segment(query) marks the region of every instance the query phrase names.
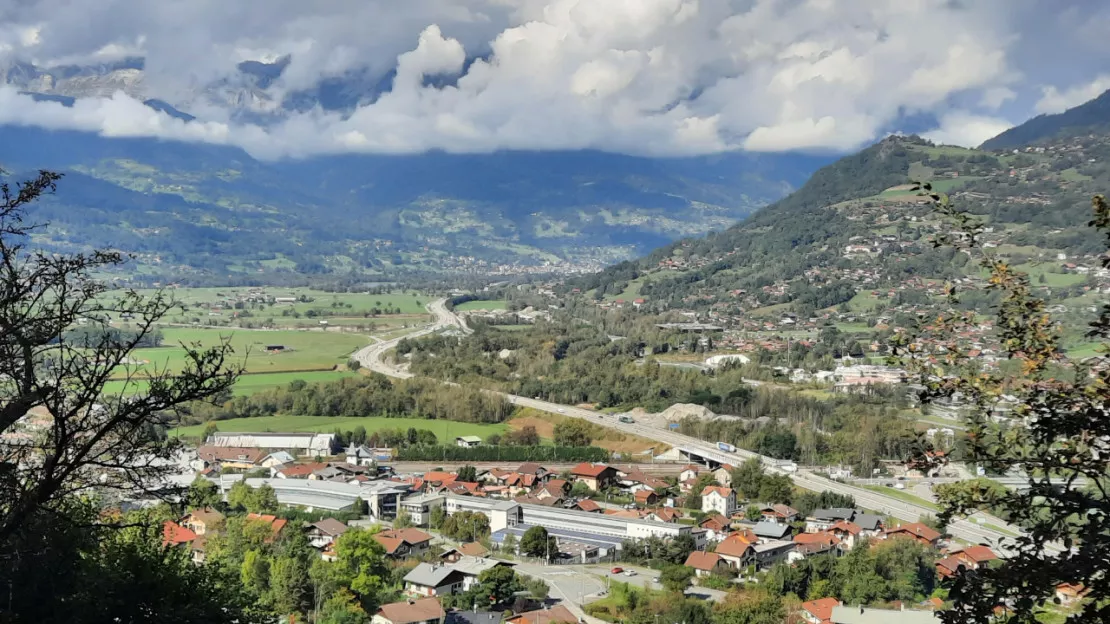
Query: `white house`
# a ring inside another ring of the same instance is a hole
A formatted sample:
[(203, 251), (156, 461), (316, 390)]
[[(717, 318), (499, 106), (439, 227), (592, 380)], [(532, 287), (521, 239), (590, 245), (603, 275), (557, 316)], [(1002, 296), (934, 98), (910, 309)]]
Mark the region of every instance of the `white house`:
[(731, 515), (737, 508), (737, 499), (735, 491), (730, 488), (721, 486), (708, 486), (701, 492), (702, 500), (702, 511), (705, 513), (718, 513), (727, 517)]
[(456, 438), (456, 445), (465, 448), (471, 448), (481, 446), (482, 439), (478, 436), (461, 436)]

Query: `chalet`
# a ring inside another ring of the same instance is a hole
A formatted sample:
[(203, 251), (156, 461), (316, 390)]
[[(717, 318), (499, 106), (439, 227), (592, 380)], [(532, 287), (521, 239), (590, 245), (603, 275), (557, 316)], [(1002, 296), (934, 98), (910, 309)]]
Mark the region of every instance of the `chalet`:
[(794, 559), (799, 559), (815, 555), (830, 553), (834, 555), (839, 555), (842, 542), (838, 537), (828, 532), (818, 532), (816, 533), (802, 533), (794, 536), (793, 541), (795, 545), (795, 552)]
[(316, 548), (321, 549), (326, 548), (335, 542), (348, 528), (346, 524), (334, 518), (326, 518), (311, 524), (306, 527), (306, 534), (311, 545)]
[(223, 514), (211, 508), (203, 508), (194, 510), (181, 519), (180, 525), (190, 530), (198, 536), (204, 535), (217, 532), (222, 528), (225, 518)]
[(552, 479), (534, 490), (534, 495), (538, 498), (562, 498), (566, 495), (570, 488), (567, 481), (560, 479)]
[(844, 547), (849, 550), (855, 547), (856, 543), (863, 538), (863, 531), (861, 527), (853, 522), (845, 521), (838, 521), (829, 528), (827, 532), (839, 538)]
[(454, 567), (441, 564), (420, 563), (403, 578), (404, 590), (407, 594), (433, 597), (454, 594), (464, 591), (465, 575)]
[(702, 501), (702, 511), (706, 513), (716, 512), (726, 516), (730, 516), (737, 507), (737, 499), (735, 491), (730, 488), (719, 486), (706, 486), (701, 493)]
[(719, 543), (714, 552), (729, 566), (736, 569), (740, 569), (745, 567), (754, 560), (753, 544), (757, 542), (757, 540), (750, 541), (738, 534), (734, 534)]
[(266, 468), (276, 468), (287, 464), (291, 464), (295, 462), (296, 458), (286, 451), (276, 451), (265, 456), (259, 463), (260, 466)]
[(460, 436), (455, 438), (456, 446), (464, 448), (474, 448), (481, 445), (482, 439), (478, 436)]
[(560, 604), (548, 609), (534, 611), (524, 612), (514, 616), (506, 620), (506, 624), (577, 624), (579, 620), (568, 608)]
[(646, 517), (648, 519), (660, 522), (671, 523), (677, 522), (682, 515), (679, 511), (672, 507), (662, 507), (651, 510)]
[(931, 546), (937, 546), (941, 537), (940, 533), (921, 523), (917, 522), (904, 524), (888, 529), (883, 534), (884, 539), (899, 537), (909, 537), (923, 544)]
[(646, 506), (656, 504), (658, 501), (658, 495), (652, 490), (637, 490), (634, 495), (634, 499), (637, 504)]
[(427, 550), (432, 540), (432, 536), (418, 529), (410, 528), (383, 530), (372, 537), (385, 548), (387, 556), (394, 558), (402, 558), (410, 556), (420, 556)]
[(788, 524), (794, 522), (800, 515), (798, 511), (787, 505), (781, 504), (776, 504), (772, 505), (761, 507), (761, 514), (764, 519), (776, 522)]
[(702, 470), (702, 466), (691, 464), (683, 467), (678, 476), (678, 481), (685, 481), (697, 478)]
[(727, 518), (720, 514), (710, 514), (701, 521), (699, 527), (707, 530), (709, 539), (720, 540), (727, 536), (731, 531), (731, 523)]
[(484, 546), (477, 542), (471, 542), (460, 545), (459, 547), (449, 549), (439, 557), (447, 563), (455, 563), (459, 561), (464, 557), (484, 557), (490, 552)]
[(381, 606), (371, 620), (372, 624), (444, 624), (446, 616), (445, 612), (437, 599), (433, 598), (425, 598), (392, 603)]
[(613, 484), (616, 478), (616, 470), (608, 465), (602, 464), (580, 463), (571, 470), (571, 475), (577, 480), (582, 482), (592, 490), (597, 491), (604, 489)]
[(731, 486), (732, 478), (731, 474), (733, 469), (731, 465), (725, 465), (721, 466), (715, 470), (712, 473), (716, 482), (724, 486)]
[(809, 624), (831, 624), (832, 612), (834, 608), (841, 605), (840, 601), (832, 597), (827, 597), (806, 602), (801, 605), (801, 613), (803, 620)]
[(1061, 606), (1070, 607), (1076, 604), (1080, 601), (1089, 593), (1090, 590), (1081, 585), (1077, 585), (1066, 583), (1060, 583), (1055, 590), (1055, 596)]
[(715, 572), (721, 572), (728, 568), (728, 564), (722, 560), (721, 556), (716, 553), (712, 553), (701, 551), (692, 551), (686, 560), (684, 565), (694, 569), (697, 577), (707, 576)]
[(792, 541), (780, 540), (769, 540), (760, 542), (751, 546), (754, 557), (754, 562), (758, 569), (766, 569), (780, 562), (788, 560), (795, 549), (795, 545)]
[(531, 474), (537, 479), (543, 480), (549, 477), (552, 473), (547, 469), (537, 463), (529, 462), (520, 465), (516, 471), (521, 474)]

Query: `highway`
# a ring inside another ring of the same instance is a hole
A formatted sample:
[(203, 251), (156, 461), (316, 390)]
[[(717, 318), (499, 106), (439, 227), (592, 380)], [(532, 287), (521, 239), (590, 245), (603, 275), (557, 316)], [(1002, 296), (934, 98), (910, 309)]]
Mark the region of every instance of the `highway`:
[[(787, 472), (780, 468), (777, 460), (741, 449), (731, 452), (722, 451), (716, 444), (664, 429), (658, 429), (635, 423), (622, 423), (614, 416), (580, 408), (516, 395), (504, 394), (508, 401), (516, 405), (578, 418), (608, 427), (693, 451), (700, 455), (735, 465), (751, 458), (759, 458), (770, 472), (788, 475), (798, 487), (817, 492), (830, 491), (851, 495), (860, 506), (909, 522), (916, 522), (925, 517), (935, 515), (934, 510), (866, 489), (829, 480), (807, 471)], [(1007, 549), (997, 546), (1001, 541), (1019, 534), (1021, 530), (992, 517), (988, 522), (1004, 530), (998, 531), (969, 520), (957, 520), (948, 526), (948, 534), (967, 542), (991, 544), (1005, 556)], [(384, 353), (395, 346), (402, 338), (398, 338), (365, 347), (353, 356), (366, 368), (387, 375), (400, 378), (412, 378), (412, 374), (394, 367), (381, 359)], [(428, 309), (435, 317), (435, 321), (429, 326), (405, 337), (415, 337), (429, 334), (448, 327), (455, 327), (465, 332), (471, 332), (459, 317), (446, 307), (446, 299), (430, 302)]]

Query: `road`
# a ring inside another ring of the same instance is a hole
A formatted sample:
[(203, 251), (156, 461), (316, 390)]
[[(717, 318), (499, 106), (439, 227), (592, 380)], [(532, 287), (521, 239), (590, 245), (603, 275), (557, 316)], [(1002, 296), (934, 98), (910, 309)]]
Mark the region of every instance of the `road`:
[[(817, 492), (830, 491), (851, 495), (860, 506), (909, 522), (916, 522), (935, 513), (932, 509), (916, 505), (873, 491), (833, 481), (804, 470), (790, 473), (783, 471), (775, 460), (741, 449), (731, 452), (722, 451), (715, 444), (668, 430), (650, 427), (636, 423), (620, 423), (616, 417), (589, 410), (511, 394), (503, 394), (512, 404), (582, 419), (611, 428), (663, 442), (675, 447), (682, 447), (706, 456), (727, 458), (735, 465), (751, 458), (761, 459), (769, 472), (789, 475), (798, 487)], [(970, 543), (988, 543), (1005, 555), (1008, 550), (998, 544), (1021, 531), (1016, 527), (1004, 524), (1001, 520), (993, 519), (989, 523), (1004, 529), (998, 531), (969, 520), (956, 520), (946, 528), (951, 536)], [(383, 354), (394, 347), (401, 337), (365, 347), (353, 356), (364, 366), (371, 370), (395, 377), (410, 378), (412, 374), (386, 363), (382, 358)], [(430, 302), (427, 308), (436, 318), (430, 326), (407, 335), (413, 337), (425, 335), (449, 327), (455, 327), (465, 332), (470, 331), (459, 317), (446, 308), (446, 299)]]
[(430, 334), (450, 327), (454, 327), (465, 333), (472, 333), (463, 320), (446, 307), (447, 299), (438, 299), (429, 303), (425, 308), (435, 317), (435, 321), (430, 325), (403, 336), (375, 343), (367, 346), (354, 353), (351, 357), (359, 362), (361, 366), (375, 372), (398, 378), (412, 378), (412, 374), (386, 363), (383, 359), (384, 354), (395, 347), (403, 338), (414, 338)]
[[(620, 463), (621, 467), (629, 466), (637, 469), (646, 474), (663, 476), (668, 475), (676, 475), (682, 471), (684, 465), (673, 463)], [(409, 473), (421, 473), (430, 471), (444, 466), (444, 462), (414, 461), (404, 461), (402, 462), (382, 462), (382, 465), (387, 465), (393, 467), (394, 471), (400, 474)], [(543, 466), (549, 470), (558, 473), (573, 468), (578, 463), (556, 463), (544, 462)], [(479, 470), (488, 470), (492, 468), (506, 468), (506, 462), (471, 462), (473, 466)]]

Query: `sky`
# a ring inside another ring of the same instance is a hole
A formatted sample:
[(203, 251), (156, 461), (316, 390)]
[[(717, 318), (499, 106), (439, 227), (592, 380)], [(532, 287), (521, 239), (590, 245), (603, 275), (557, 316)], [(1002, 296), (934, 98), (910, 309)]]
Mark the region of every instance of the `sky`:
[[(297, 0), (0, 0), (0, 60), (30, 62), (42, 67), (103, 63), (132, 55), (146, 58), (141, 96), (162, 99), (199, 118), (189, 124), (154, 111), (123, 93), (81, 100), (73, 107), (34, 101), (10, 87), (0, 87), (0, 122), (94, 131), (109, 136), (152, 136), (241, 146), (261, 158), (344, 152), (410, 153), (436, 149), (451, 151), (595, 149), (642, 155), (699, 155), (730, 150), (847, 152), (905, 128), (908, 121), (934, 141), (972, 146), (1036, 114), (1060, 112), (1110, 89), (1110, 2), (1099, 0), (335, 0), (312, 2)], [(271, 61), (289, 54), (291, 60), (283, 75), (251, 106), (265, 110), (288, 94), (346, 74), (379, 77), (396, 69), (391, 92), (348, 111), (306, 110), (261, 122), (244, 121), (227, 94), (241, 93), (237, 63), (247, 60)]]

